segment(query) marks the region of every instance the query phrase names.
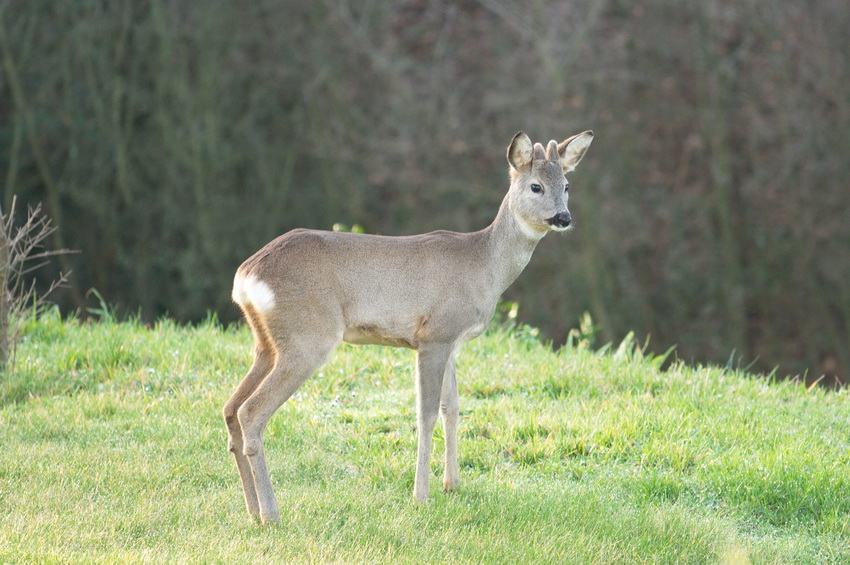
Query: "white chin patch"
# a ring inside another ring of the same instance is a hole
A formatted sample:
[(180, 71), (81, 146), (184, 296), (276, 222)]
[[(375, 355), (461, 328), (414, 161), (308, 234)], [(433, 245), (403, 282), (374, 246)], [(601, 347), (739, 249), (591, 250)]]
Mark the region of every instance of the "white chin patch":
[(526, 237), (536, 239), (540, 239), (548, 232), (544, 231), (542, 232), (535, 229), (529, 224), (524, 221), (521, 217), (515, 215), (515, 218), (520, 229), (520, 230)]
[(275, 304), (275, 298), (272, 289), (264, 282), (260, 280), (254, 275), (248, 275), (247, 277), (237, 274), (234, 280), (232, 295), (233, 301), (242, 306), (251, 306), (261, 313), (267, 312), (274, 308)]

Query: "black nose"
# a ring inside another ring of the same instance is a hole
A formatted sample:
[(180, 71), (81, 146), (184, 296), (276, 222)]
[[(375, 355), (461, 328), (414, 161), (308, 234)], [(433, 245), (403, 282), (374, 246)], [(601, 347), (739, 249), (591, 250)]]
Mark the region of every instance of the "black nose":
[(555, 227), (565, 228), (569, 226), (571, 222), (571, 218), (570, 214), (565, 212), (558, 214), (549, 220), (550, 225), (557, 226)]

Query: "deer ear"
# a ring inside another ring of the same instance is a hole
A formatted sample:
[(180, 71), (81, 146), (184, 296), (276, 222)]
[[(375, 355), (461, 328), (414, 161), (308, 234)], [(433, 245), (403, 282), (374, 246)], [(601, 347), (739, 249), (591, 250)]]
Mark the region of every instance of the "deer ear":
[(533, 145), (529, 137), (523, 132), (518, 132), (513, 138), (507, 150), (507, 159), (510, 166), (515, 170), (519, 170), (526, 166), (531, 162), (532, 158)]
[(565, 173), (572, 171), (584, 156), (593, 139), (593, 132), (589, 130), (582, 133), (572, 136), (558, 145), (559, 161)]

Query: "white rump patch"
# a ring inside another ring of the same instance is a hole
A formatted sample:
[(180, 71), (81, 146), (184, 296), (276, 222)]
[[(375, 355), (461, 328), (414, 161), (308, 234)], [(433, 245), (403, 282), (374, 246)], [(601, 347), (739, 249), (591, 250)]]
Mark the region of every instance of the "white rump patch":
[(237, 274), (234, 280), (232, 295), (233, 300), (241, 306), (251, 305), (258, 311), (263, 313), (269, 311), (275, 307), (275, 297), (273, 292), (269, 285), (259, 279), (254, 275), (245, 276)]

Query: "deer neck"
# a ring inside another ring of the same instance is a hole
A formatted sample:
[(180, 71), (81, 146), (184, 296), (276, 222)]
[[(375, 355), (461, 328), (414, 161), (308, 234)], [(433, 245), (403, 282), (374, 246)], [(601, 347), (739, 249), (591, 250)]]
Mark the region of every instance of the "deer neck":
[(511, 209), (510, 192), (505, 198), (493, 223), (486, 229), (490, 260), (494, 262), (493, 281), (500, 295), (515, 281), (528, 263), (538, 243), (545, 233), (534, 232), (531, 228), (522, 224)]

